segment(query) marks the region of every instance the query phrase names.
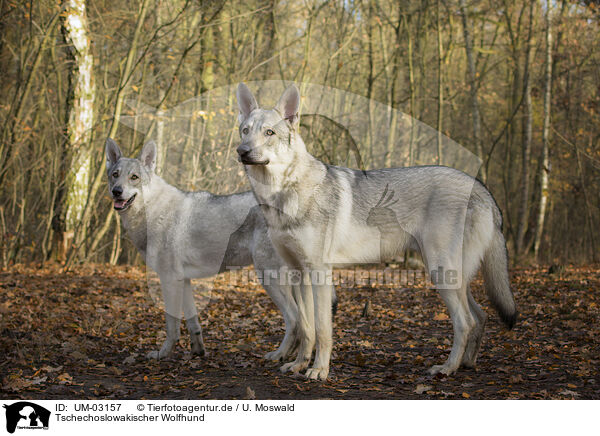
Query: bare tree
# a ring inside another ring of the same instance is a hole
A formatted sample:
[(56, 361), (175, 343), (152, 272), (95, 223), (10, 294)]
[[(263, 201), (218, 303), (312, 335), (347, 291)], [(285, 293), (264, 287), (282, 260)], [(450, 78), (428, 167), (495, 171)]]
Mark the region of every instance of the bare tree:
[(436, 22), (437, 44), (437, 54), (438, 76), (437, 88), (438, 92), (437, 119), (437, 163), (441, 164), (443, 160), (442, 151), (442, 136), (443, 120), (444, 98), (443, 78), (444, 72), (444, 58), (443, 43), (441, 19), (441, 0), (437, 0), (436, 5)]
[[(399, 142), (408, 144), (407, 163), (423, 162), (421, 123), (438, 128), (437, 146), (442, 146), (443, 134), (471, 145), (474, 153), (485, 156), (484, 179), (502, 206), (511, 256), (531, 254), (539, 260), (584, 261), (593, 259), (599, 239), (594, 224), (600, 220), (600, 162), (600, 113), (597, 106), (600, 22), (596, 11), (585, 3), (559, 1), (560, 5), (530, 0), (470, 1), (381, 0), (352, 2), (252, 0), (237, 2), (225, 0), (135, 0), (131, 2), (72, 0), (0, 3), (0, 180), (0, 264), (47, 259), (67, 247), (65, 268), (80, 260), (135, 262), (135, 250), (121, 241), (120, 222), (107, 201), (102, 145), (106, 136), (116, 136), (133, 155), (147, 136), (156, 137), (162, 117), (136, 116), (132, 129), (122, 127), (122, 117), (136, 115), (136, 106), (161, 108), (169, 118), (172, 108), (206, 91), (241, 81), (277, 79), (313, 82), (359, 94), (390, 105), (386, 124), (372, 114), (367, 135), (355, 143), (366, 153), (386, 154), (381, 166), (392, 166)], [(222, 165), (230, 159), (235, 130), (222, 143), (211, 138), (214, 122), (230, 116), (199, 100), (193, 112), (204, 116), (187, 120), (188, 127), (175, 144), (169, 137), (171, 120), (164, 118), (164, 140), (169, 143), (165, 177), (176, 167), (191, 171), (182, 183), (182, 189), (205, 189), (225, 193), (242, 188), (241, 181), (228, 184), (219, 183)], [(73, 39), (66, 18), (74, 13), (72, 5), (86, 8), (88, 54), (94, 59), (89, 85), (95, 85), (95, 96), (79, 97), (80, 66), (89, 58)], [(327, 156), (339, 156), (340, 140), (323, 125), (306, 119), (303, 126)], [(398, 111), (403, 111), (416, 119), (400, 134), (400, 125), (407, 122)], [(86, 119), (79, 107), (93, 101), (93, 116)], [(453, 50), (457, 34), (465, 47)], [(440, 151), (441, 164), (449, 158)], [(429, 146), (437, 147), (435, 134)]]
[(530, 164), (533, 116), (531, 94), (531, 75), (533, 51), (533, 18), (534, 2), (530, 0), (529, 9), (529, 24), (528, 35), (526, 43), (526, 49), (523, 81), (524, 103), (524, 112), (522, 142), (522, 168), (520, 192), (520, 198), (516, 244), (515, 249), (517, 258), (523, 255), (524, 243), (525, 236), (528, 226), (530, 197)]
[(549, 174), (550, 170), (549, 153), (549, 141), (551, 117), (552, 75), (552, 66), (553, 62), (552, 49), (552, 37), (551, 18), (552, 4), (550, 0), (546, 0), (546, 6), (545, 23), (546, 31), (545, 38), (546, 42), (545, 59), (544, 100), (544, 106), (542, 140), (542, 152), (541, 161), (539, 169), (540, 187), (540, 199), (534, 245), (534, 253), (536, 261), (539, 260), (539, 251), (543, 234), (546, 210), (549, 197)]
[[(477, 94), (477, 75), (473, 50), (473, 43), (469, 26), (467, 14), (467, 8), (465, 0), (459, 0), (459, 4), (463, 30), (463, 34), (465, 45), (465, 51), (467, 62), (468, 81), (470, 90), (471, 109), (473, 129), (473, 140), (476, 152), (480, 159), (484, 160), (484, 155), (482, 147), (481, 136), (481, 119)], [(481, 180), (485, 183), (487, 178), (485, 165), (482, 165), (480, 170)]]
[(66, 47), (68, 58), (71, 63), (68, 76), (67, 116), (63, 152), (64, 160), (63, 165), (67, 165), (64, 182), (56, 207), (57, 218), (55, 228), (57, 245), (55, 248), (58, 258), (64, 258), (67, 250), (71, 243), (79, 244), (86, 236), (86, 227), (82, 226), (75, 240), (75, 231), (82, 217), (87, 199), (89, 188), (91, 166), (90, 153), (91, 132), (94, 120), (94, 107), (95, 91), (92, 56), (85, 0), (65, 0), (63, 4), (64, 11), (61, 15), (62, 32)]

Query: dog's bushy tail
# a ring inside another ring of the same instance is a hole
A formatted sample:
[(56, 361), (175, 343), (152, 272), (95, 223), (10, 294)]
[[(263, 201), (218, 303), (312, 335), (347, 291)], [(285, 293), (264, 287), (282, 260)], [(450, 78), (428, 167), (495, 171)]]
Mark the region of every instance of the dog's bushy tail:
[(490, 245), (488, 246), (483, 258), (483, 272), (486, 292), (493, 306), (497, 311), (500, 317), (509, 329), (512, 329), (518, 317), (518, 313), (510, 285), (508, 273), (508, 257), (504, 238), (500, 229), (495, 226), (494, 233)]

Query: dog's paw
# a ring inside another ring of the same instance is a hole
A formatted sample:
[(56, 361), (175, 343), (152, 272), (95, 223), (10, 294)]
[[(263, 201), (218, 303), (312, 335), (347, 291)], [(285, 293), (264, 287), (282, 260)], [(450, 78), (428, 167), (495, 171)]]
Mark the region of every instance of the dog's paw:
[(312, 367), (314, 368), (309, 368), (306, 372), (305, 376), (307, 379), (314, 380), (320, 380), (324, 381), (327, 379), (329, 372), (329, 368), (318, 368)]
[(476, 366), (476, 362), (477, 356), (475, 355), (474, 357), (464, 355), (461, 364), (462, 367), (470, 369), (474, 369)]
[(281, 350), (277, 349), (279, 350), (272, 351), (266, 354), (263, 358), (265, 360), (276, 362), (278, 362), (282, 360), (286, 357), (284, 353)]
[(455, 373), (457, 369), (445, 364), (442, 365), (435, 365), (431, 367), (428, 371), (429, 374), (433, 376), (440, 374), (447, 376), (449, 376)]
[(176, 341), (172, 341), (166, 340), (161, 347), (160, 350), (151, 351), (146, 355), (148, 359), (159, 360), (168, 357), (172, 352), (175, 346)]
[(191, 346), (191, 354), (194, 356), (198, 356), (202, 357), (206, 356), (206, 352), (203, 341), (202, 340), (197, 338), (198, 337), (192, 337)]
[(280, 367), (280, 371), (283, 373), (290, 372), (294, 374), (295, 375), (297, 375), (302, 371), (308, 367), (309, 362), (308, 360), (304, 360), (297, 362), (299, 361), (290, 362), (285, 364)]
[(204, 347), (194, 346), (192, 346), (191, 351), (192, 356), (206, 357), (207, 355), (206, 351)]
[(146, 354), (147, 359), (152, 360), (159, 360), (160, 358), (160, 351), (158, 350), (154, 350), (149, 352)]

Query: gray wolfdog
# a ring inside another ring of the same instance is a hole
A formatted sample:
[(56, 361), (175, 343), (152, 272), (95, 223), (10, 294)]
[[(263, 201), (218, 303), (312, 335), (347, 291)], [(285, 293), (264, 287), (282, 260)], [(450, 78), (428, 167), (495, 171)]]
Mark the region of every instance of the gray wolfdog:
[(460, 171), (442, 166), (412, 167), (363, 171), (327, 165), (310, 155), (299, 133), (299, 90), (293, 85), (286, 89), (273, 110), (261, 109), (247, 86), (242, 83), (237, 88), (241, 143), (237, 150), (257, 200), (263, 211), (275, 249), (289, 266), (302, 272), (303, 279), (300, 288), (292, 290), (299, 309), (298, 321), (300, 344), (296, 360), (282, 365), (281, 370), (296, 373), (308, 368), (312, 352), (315, 347), (315, 361), (305, 374), (308, 379), (327, 379), (332, 346), (331, 294), (333, 290), (331, 271), (333, 266), (380, 262), (402, 254), (407, 247), (421, 253), (432, 282), (446, 304), (453, 323), (454, 339), (450, 354), (444, 365), (435, 365), (428, 371), (432, 374), (452, 374), (462, 365), (472, 368), (475, 364), (487, 316), (470, 294), (469, 283), (482, 263), (487, 295), (509, 329), (516, 322), (517, 312), (509, 282), (505, 241), (501, 229), (501, 214), (490, 193), (480, 182)]
[(251, 191), (221, 197), (205, 192), (183, 192), (169, 184), (155, 173), (157, 147), (151, 141), (144, 146), (139, 159), (123, 157), (119, 147), (111, 138), (106, 141), (106, 162), (110, 194), (128, 235), (151, 269), (158, 273), (165, 305), (166, 338), (160, 349), (149, 353), (148, 358), (159, 359), (169, 355), (179, 339), (181, 314), (183, 312), (191, 339), (192, 354), (205, 355), (202, 332), (194, 302), (190, 279), (210, 277), (229, 268), (254, 264), (257, 271), (273, 274), (268, 283), (263, 283), (264, 288), (282, 312), (286, 328), (284, 338), (278, 349), (267, 354), (266, 359), (277, 361), (290, 355), (296, 342), (297, 307), (293, 299), (291, 287), (276, 278), (284, 264), (277, 255), (268, 236), (266, 223)]

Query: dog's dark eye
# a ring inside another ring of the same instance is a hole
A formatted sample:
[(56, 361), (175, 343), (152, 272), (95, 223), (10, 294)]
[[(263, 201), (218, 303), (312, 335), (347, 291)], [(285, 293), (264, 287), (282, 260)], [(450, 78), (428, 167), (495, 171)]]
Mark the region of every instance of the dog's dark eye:
[(275, 132), (271, 129), (267, 129), (265, 133), (267, 136), (271, 136), (275, 134)]
[(113, 178), (117, 178), (119, 175), (120, 174), (116, 171), (112, 173)]
[(131, 177), (130, 176), (131, 180), (137, 180), (139, 177), (135, 174), (134, 173)]
[(249, 130), (246, 126), (243, 130), (242, 128), (242, 132), (244, 135), (248, 134)]

